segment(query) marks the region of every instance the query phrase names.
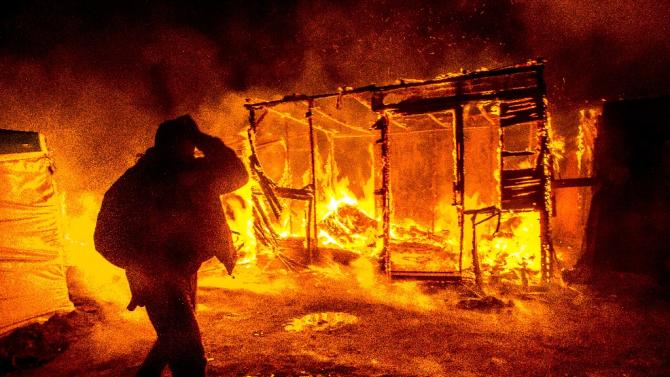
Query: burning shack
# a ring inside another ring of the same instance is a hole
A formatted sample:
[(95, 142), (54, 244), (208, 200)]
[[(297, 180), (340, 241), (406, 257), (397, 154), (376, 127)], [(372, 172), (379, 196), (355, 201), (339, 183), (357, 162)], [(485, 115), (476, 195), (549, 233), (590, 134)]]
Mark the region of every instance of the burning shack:
[[(259, 246), (272, 251), (288, 264), (309, 262), (331, 249), (343, 249), (378, 258), (382, 269), (390, 278), (458, 281), (473, 278), (476, 282), (510, 280), (525, 284), (549, 283), (555, 271), (556, 258), (551, 236), (553, 162), (551, 136), (542, 61), (530, 61), (525, 64), (495, 69), (443, 75), (430, 80), (402, 80), (390, 85), (340, 88), (335, 92), (316, 95), (290, 95), (274, 101), (249, 102), (248, 159), (254, 182), (252, 190), (254, 236)], [(306, 252), (303, 259), (295, 258), (295, 249)]]

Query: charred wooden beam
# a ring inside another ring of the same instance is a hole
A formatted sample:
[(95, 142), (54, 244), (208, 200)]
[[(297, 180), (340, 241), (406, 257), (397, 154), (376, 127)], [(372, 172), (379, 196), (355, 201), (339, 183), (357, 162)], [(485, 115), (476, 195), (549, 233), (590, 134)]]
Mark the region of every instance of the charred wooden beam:
[(347, 95), (369, 92), (383, 92), (401, 89), (440, 84), (464, 82), (470, 80), (491, 77), (536, 72), (540, 71), (544, 64), (542, 60), (530, 61), (526, 64), (512, 66), (489, 70), (483, 70), (453, 75), (439, 79), (414, 81), (410, 82), (401, 81), (401, 83), (382, 86), (370, 85), (354, 88), (346, 88), (333, 92), (314, 95), (294, 94), (286, 96), (279, 100), (263, 101), (252, 103), (248, 103), (244, 105), (248, 110), (266, 107), (270, 107), (285, 103), (294, 102), (301, 102), (332, 97), (339, 97)]
[(509, 157), (526, 156), (530, 156), (536, 154), (536, 152), (534, 151), (511, 151), (503, 150), (501, 151), (501, 155), (504, 159), (504, 157)]
[(375, 190), (375, 195), (381, 195), (382, 203), (382, 239), (383, 243), (382, 250), (382, 254), (380, 261), (382, 270), (388, 275), (391, 275), (390, 254), (390, 234), (391, 224), (390, 213), (391, 209), (390, 196), (390, 162), (389, 133), (388, 129), (389, 119), (384, 113), (374, 124), (371, 128), (380, 131), (380, 139), (376, 141), (381, 147), (381, 152), (382, 188)]
[(500, 116), (500, 126), (504, 128), (518, 124), (532, 122), (540, 120), (541, 116), (537, 108), (533, 107), (534, 108), (513, 112), (507, 112), (505, 116)]
[(540, 151), (538, 160), (542, 181), (542, 197), (540, 203), (540, 210), (541, 264), (541, 273), (543, 282), (547, 285), (551, 285), (553, 280), (555, 253), (553, 245), (551, 221), (551, 216), (553, 212), (554, 199), (551, 190), (554, 176), (553, 157), (549, 146), (550, 140), (550, 126), (547, 120), (546, 85), (543, 74), (544, 67), (539, 67), (536, 73), (536, 78), (541, 95), (536, 98), (536, 106), (539, 110), (541, 115), (540, 119), (537, 123), (538, 132), (540, 137)]
[(539, 171), (535, 168), (528, 169), (524, 169), (504, 170), (501, 172), (501, 180), (516, 179), (535, 178), (539, 179), (541, 176)]
[(402, 271), (392, 270), (390, 273), (391, 278), (399, 280), (414, 280), (437, 281), (450, 282), (454, 283), (458, 283), (464, 280), (461, 273), (457, 271), (449, 272), (442, 272), (420, 271)]
[(272, 183), (261, 171), (256, 170), (255, 173), (258, 182), (262, 193), (266, 199), (276, 219), (280, 217), (283, 208), (279, 200), (275, 194)]
[(277, 196), (290, 199), (307, 201), (313, 199), (313, 190), (309, 186), (302, 189), (298, 189), (282, 187), (276, 187), (274, 190)]
[[(459, 231), (459, 271), (462, 272), (462, 262), (463, 256), (464, 244), (465, 204), (465, 180), (464, 165), (465, 143), (463, 111), (463, 105), (458, 105), (454, 110), (454, 129), (455, 167), (455, 180), (453, 189), (454, 193), (454, 204), (457, 208)], [(476, 253), (475, 249), (472, 254)], [(472, 259), (474, 264), (475, 258)]]
[(258, 238), (264, 245), (268, 246), (277, 247), (277, 235), (272, 226), (260, 203), (256, 197), (252, 195), (253, 206), (254, 222), (254, 233)]
[(533, 196), (538, 198), (541, 197), (541, 189), (540, 185), (535, 185), (537, 186), (522, 187), (504, 188), (502, 195), (503, 200), (509, 199), (512, 200), (517, 198)]
[[(307, 227), (307, 246), (309, 254), (309, 262), (311, 263), (313, 259), (313, 255), (318, 249), (318, 228), (316, 208), (317, 197), (316, 186), (315, 137), (313, 118), (314, 99), (308, 99), (308, 109), (305, 115), (307, 119), (309, 126), (310, 161), (311, 163), (311, 179), (312, 199), (310, 203), (310, 212), (312, 216), (308, 218)], [(314, 245), (312, 245), (311, 241), (310, 231), (313, 226), (314, 233)]]
[(374, 111), (391, 110), (402, 115), (420, 114), (454, 109), (465, 103), (490, 100), (501, 100), (533, 96), (538, 94), (538, 87), (525, 87), (505, 90), (477, 93), (466, 93), (449, 96), (433, 98), (411, 98), (394, 103), (388, 104), (377, 104), (377, 108), (373, 107)]
[(506, 101), (502, 104), (503, 108), (503, 113), (507, 113), (519, 111), (532, 108), (536, 108), (536, 103), (535, 98), (531, 97), (527, 97), (529, 98), (514, 99)]

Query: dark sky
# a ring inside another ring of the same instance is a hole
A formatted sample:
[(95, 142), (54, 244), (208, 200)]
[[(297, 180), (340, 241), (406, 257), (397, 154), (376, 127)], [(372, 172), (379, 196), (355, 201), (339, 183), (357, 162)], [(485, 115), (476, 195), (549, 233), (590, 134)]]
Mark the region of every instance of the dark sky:
[[(549, 58), (549, 80), (556, 100), (648, 95), (668, 93), (670, 57), (669, 43), (670, 3), (662, 1), (568, 1), (562, 0), (436, 1), (221, 1), (217, 2), (185, 1), (121, 1), (107, 2), (66, 0), (62, 1), (24, 1), (2, 6), (0, 56), (38, 60), (46, 69), (52, 68), (59, 54), (71, 56), (70, 65), (84, 74), (91, 70), (114, 77), (128, 72), (145, 74), (166, 111), (184, 100), (194, 106), (205, 97), (214, 95), (216, 84), (238, 92), (262, 86), (285, 91), (325, 90), (339, 84), (362, 85), (372, 82), (391, 81), (399, 77), (426, 77), (448, 70), (515, 63), (538, 56)], [(183, 70), (203, 69), (202, 64), (211, 72), (189, 97), (177, 92), (191, 77), (171, 79), (165, 76), (192, 76)], [(206, 63), (184, 63), (179, 60), (204, 59)]]
[[(260, 97), (297, 92), (311, 93), (330, 90), (344, 84), (352, 86), (391, 82), (398, 78), (429, 78), (443, 72), (516, 64), (541, 55), (548, 59), (547, 74), (550, 101), (555, 108), (576, 108), (588, 100), (670, 94), (670, 63), (670, 1), (626, 0), (578, 1), (574, 0), (424, 1), (230, 1), (58, 1), (31, 0), (3, 4), (0, 14), (0, 122), (7, 128), (41, 130), (47, 134), (68, 172), (91, 175), (93, 182), (82, 186), (103, 187), (139, 152), (144, 149), (159, 120), (190, 111), (212, 132), (229, 133), (245, 120), (240, 100), (249, 94)], [(95, 165), (115, 167), (111, 170), (90, 168)]]

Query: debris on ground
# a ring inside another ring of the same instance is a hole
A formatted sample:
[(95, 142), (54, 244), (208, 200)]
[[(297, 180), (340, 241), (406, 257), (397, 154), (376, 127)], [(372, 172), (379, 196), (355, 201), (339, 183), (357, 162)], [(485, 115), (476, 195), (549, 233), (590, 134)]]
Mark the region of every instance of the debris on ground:
[(341, 312), (324, 312), (320, 313), (311, 313), (301, 317), (295, 318), (283, 328), (287, 331), (292, 332), (299, 332), (304, 330), (323, 331), (328, 331), (340, 328), (344, 326), (354, 324), (358, 322), (358, 317), (349, 313)]
[(457, 306), (463, 309), (474, 310), (494, 310), (512, 307), (514, 306), (513, 302), (510, 299), (506, 302), (493, 296), (485, 296), (478, 298), (466, 298), (459, 301)]
[[(538, 375), (570, 376), (595, 375), (670, 375), (670, 346), (663, 335), (670, 332), (670, 303), (660, 296), (651, 301), (648, 296), (630, 298), (618, 291), (602, 292), (579, 286), (577, 290), (557, 287), (529, 300), (489, 289), (486, 293), (472, 285), (454, 286), (421, 285), (407, 282), (379, 281), (372, 285), (360, 285), (359, 280), (315, 273), (286, 275), (261, 273), (243, 267), (235, 281), (221, 278), (221, 271), (211, 271), (201, 275), (201, 283), (217, 278), (226, 283), (197, 290), (202, 310), (197, 314), (208, 359), (208, 375), (215, 377), (251, 376), (280, 376), (381, 377)], [(64, 352), (38, 368), (9, 372), (6, 377), (133, 376), (155, 340), (155, 333), (144, 312), (132, 317), (103, 305), (104, 317), (87, 333), (71, 341)], [(420, 300), (430, 300), (431, 306), (413, 305)], [(79, 311), (76, 318), (95, 318)]]
[(86, 330), (94, 323), (99, 321), (99, 306), (88, 303), (83, 306), (83, 310), (78, 307), (74, 312), (53, 315), (44, 323), (33, 323), (15, 330), (0, 339), (0, 374), (11, 371), (35, 368), (43, 365), (49, 362), (66, 350), (71, 343), (85, 334)]

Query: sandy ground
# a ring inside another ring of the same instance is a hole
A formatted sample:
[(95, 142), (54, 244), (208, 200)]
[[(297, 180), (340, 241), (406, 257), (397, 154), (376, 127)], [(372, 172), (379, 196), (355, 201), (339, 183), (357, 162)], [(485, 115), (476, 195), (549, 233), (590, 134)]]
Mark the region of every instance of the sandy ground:
[[(560, 289), (544, 294), (498, 296), (513, 306), (467, 310), (459, 304), (467, 291), (462, 288), (425, 286), (414, 283), (390, 283), (372, 273), (373, 266), (357, 262), (351, 267), (333, 267), (316, 271), (287, 273), (280, 270), (263, 271), (251, 266), (237, 268), (236, 279), (222, 276), (220, 270), (200, 274), (198, 316), (209, 361), (209, 376), (499, 376), (503, 375), (574, 376), (670, 376), (670, 306), (667, 300), (640, 290), (604, 292), (581, 286)], [(7, 376), (132, 376), (153, 342), (154, 334), (143, 310), (132, 313), (125, 312), (117, 305), (109, 303), (102, 305), (103, 318), (95, 323), (52, 362), (40, 368), (11, 373)]]

